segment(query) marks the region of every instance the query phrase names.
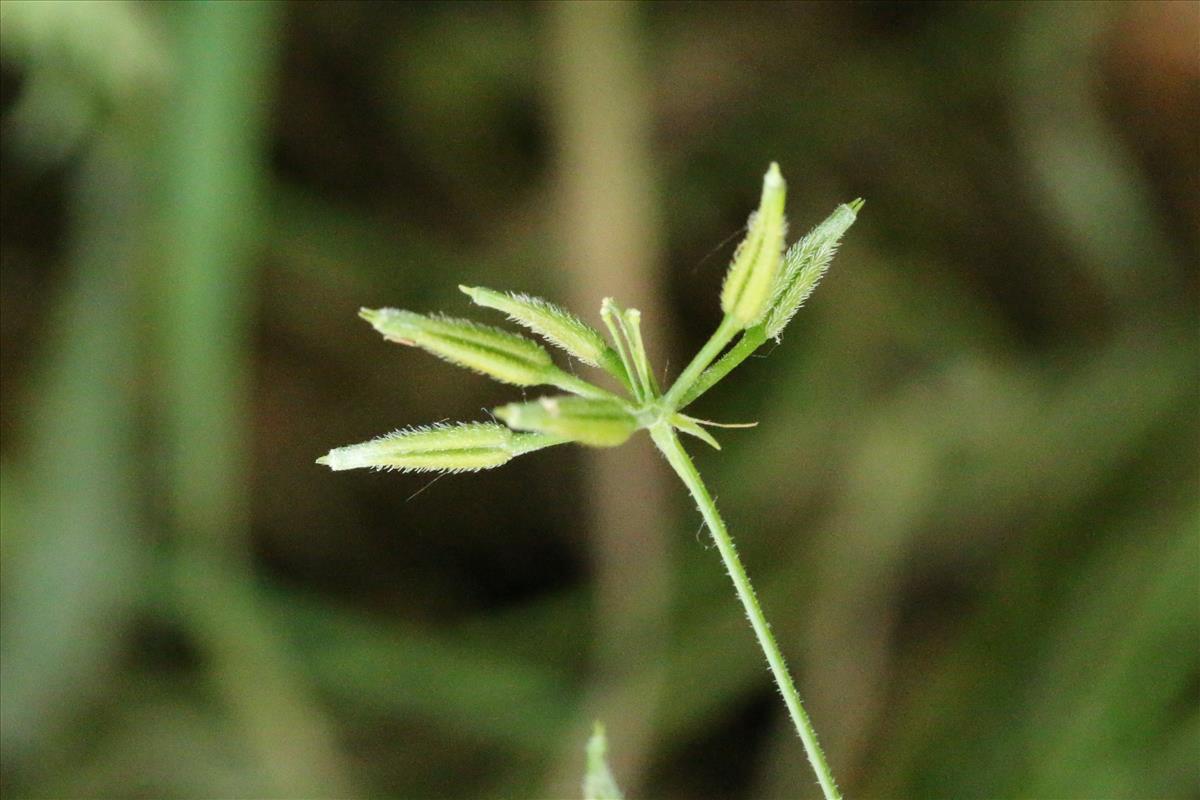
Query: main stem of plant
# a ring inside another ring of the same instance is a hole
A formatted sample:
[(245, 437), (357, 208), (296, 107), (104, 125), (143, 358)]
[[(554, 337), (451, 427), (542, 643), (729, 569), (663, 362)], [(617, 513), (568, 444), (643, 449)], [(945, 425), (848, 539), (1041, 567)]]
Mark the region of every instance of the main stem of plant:
[(813, 726), (801, 703), (783, 657), (725, 525), (699, 473), (670, 425), (658, 422), (649, 429), (653, 440), (693, 496), (707, 524), (768, 662), (776, 683), (782, 695), (827, 800), (841, 800), (841, 796), (817, 739)]

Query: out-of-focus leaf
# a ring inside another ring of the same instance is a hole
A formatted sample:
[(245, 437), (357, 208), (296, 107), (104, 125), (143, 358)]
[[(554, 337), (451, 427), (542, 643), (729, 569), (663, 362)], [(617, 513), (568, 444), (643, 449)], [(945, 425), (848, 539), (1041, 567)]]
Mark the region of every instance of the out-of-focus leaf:
[(5, 62), (19, 64), (27, 73), (27, 84), (9, 118), (6, 140), (11, 141), (26, 158), (41, 164), (62, 162), (105, 124), (105, 114), (130, 111), (131, 106), (163, 89), (168, 75), (168, 56), (148, 14), (149, 7), (124, 0), (101, 2), (6, 2), (0, 5), (0, 56)]
[(576, 703), (576, 695), (564, 677), (541, 665), (450, 637), (442, 637), (407, 626), (380, 623), (376, 620), (290, 593), (275, 592), (270, 601), (277, 623), (288, 628), (290, 637), (315, 685), (326, 695), (353, 707), (416, 715), (434, 722), (450, 725), (468, 735), (481, 737), (543, 755), (557, 748)]
[[(1042, 192), (1049, 216), (1115, 300), (1123, 303), (1153, 295), (1150, 291), (1173, 263), (1154, 209), (1151, 191), (1130, 154), (1107, 123), (1096, 92), (1101, 45), (1116, 18), (1116, 6), (1084, 6), (1067, 3), (1051, 3), (1030, 7), (1013, 53), (1011, 82), (1016, 122), (1029, 167)], [(1048, 69), (1054, 71), (1054, 80), (1047, 80)]]

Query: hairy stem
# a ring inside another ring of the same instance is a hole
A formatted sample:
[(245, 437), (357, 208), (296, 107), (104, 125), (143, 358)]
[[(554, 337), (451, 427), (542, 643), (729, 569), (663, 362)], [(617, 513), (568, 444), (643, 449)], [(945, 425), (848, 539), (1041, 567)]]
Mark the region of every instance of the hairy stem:
[(768, 662), (776, 683), (782, 695), (827, 800), (840, 800), (841, 796), (818, 742), (815, 731), (803, 707), (781, 652), (761, 609), (755, 593), (730, 536), (712, 498), (693, 463), (670, 425), (666, 423), (658, 423), (649, 429), (655, 443), (686, 486), (696, 502), (707, 524)]
[(681, 374), (664, 398), (667, 405), (676, 409), (681, 408), (680, 399), (686, 395), (712, 361), (716, 358), (741, 328), (735, 320), (727, 315), (722, 320), (718, 328)]
[(703, 372), (683, 395), (677, 407), (681, 409), (687, 406), (721, 380), (731, 371), (760, 347), (768, 339), (764, 326), (760, 324), (746, 330), (736, 344), (719, 360)]

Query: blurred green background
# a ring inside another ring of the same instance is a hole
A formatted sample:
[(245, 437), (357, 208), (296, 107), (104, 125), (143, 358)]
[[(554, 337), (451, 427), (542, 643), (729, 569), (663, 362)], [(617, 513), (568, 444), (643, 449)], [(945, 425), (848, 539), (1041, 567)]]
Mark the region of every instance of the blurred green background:
[(818, 791), (732, 590), (691, 503), (643, 438), (613, 452), (555, 447), (492, 472), (443, 478), (326, 471), (312, 462), (327, 450), (412, 423), (474, 418), (521, 393), (384, 342), (354, 315), (362, 304), (469, 313), (459, 282), (530, 291), (570, 305), (595, 324), (602, 295), (643, 309), (658, 370), (672, 376), (717, 323), (719, 282), (769, 161), (783, 165), (794, 237), (852, 197), (868, 199), (827, 279), (769, 357), (751, 360), (693, 408), (703, 418), (762, 423), (696, 455), (728, 519), (843, 787), (852, 798), (1200, 798), (1200, 5), (1191, 2), (1122, 4), (672, 3), (70, 3), (0, 2), (2, 503), (0, 653), (1, 789), (5, 797), (576, 797), (592, 719), (608, 723), (614, 769), (631, 798), (807, 798)]

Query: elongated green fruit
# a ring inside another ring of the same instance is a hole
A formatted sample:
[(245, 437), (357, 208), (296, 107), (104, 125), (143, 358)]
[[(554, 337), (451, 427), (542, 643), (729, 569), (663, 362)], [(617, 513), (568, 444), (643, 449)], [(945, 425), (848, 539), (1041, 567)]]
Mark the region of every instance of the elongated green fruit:
[(513, 321), (533, 331), (579, 360), (592, 366), (602, 365), (607, 357), (616, 358), (600, 333), (573, 314), (544, 299), (518, 293), (504, 293), (481, 287), (459, 286), (460, 290), (465, 293), (478, 305), (503, 312)]
[(772, 163), (764, 178), (759, 209), (750, 217), (748, 234), (736, 251), (733, 262), (727, 274), (721, 296), (722, 311), (737, 322), (740, 328), (747, 328), (759, 322), (767, 311), (774, 292), (786, 235), (786, 222), (784, 216), (786, 185), (776, 163)]
[(790, 248), (783, 258), (783, 267), (765, 324), (765, 332), (768, 338), (778, 339), (783, 329), (812, 293), (827, 270), (844, 234), (853, 223), (864, 201), (859, 199), (847, 204), (842, 204), (826, 219)]
[(606, 400), (598, 400), (569, 396), (544, 397), (532, 402), (508, 404), (494, 410), (494, 415), (514, 429), (565, 437), (583, 444), (601, 447), (617, 446), (626, 441), (638, 427), (637, 421), (621, 402)]
[(363, 309), (358, 313), (376, 328), (387, 340), (418, 347), (459, 366), (466, 367), (505, 383), (522, 386), (530, 386), (553, 382), (559, 371), (553, 364), (549, 353), (537, 343), (513, 333), (467, 320), (419, 314), (403, 310), (386, 308), (377, 310)]
[(514, 434), (509, 428), (493, 423), (458, 423), (453, 425), (441, 424), (404, 429), (362, 443), (336, 448), (316, 461), (336, 471), (360, 468), (419, 472), (428, 471), (453, 472), (473, 471), (500, 466), (518, 455), (567, 441), (563, 438), (533, 434)]
[(511, 459), (510, 446), (513, 434), (508, 428), (493, 423), (473, 423), (412, 428), (396, 431), (366, 442), (334, 449), (317, 461), (336, 471), (363, 467), (405, 471), (469, 471), (499, 466)]

